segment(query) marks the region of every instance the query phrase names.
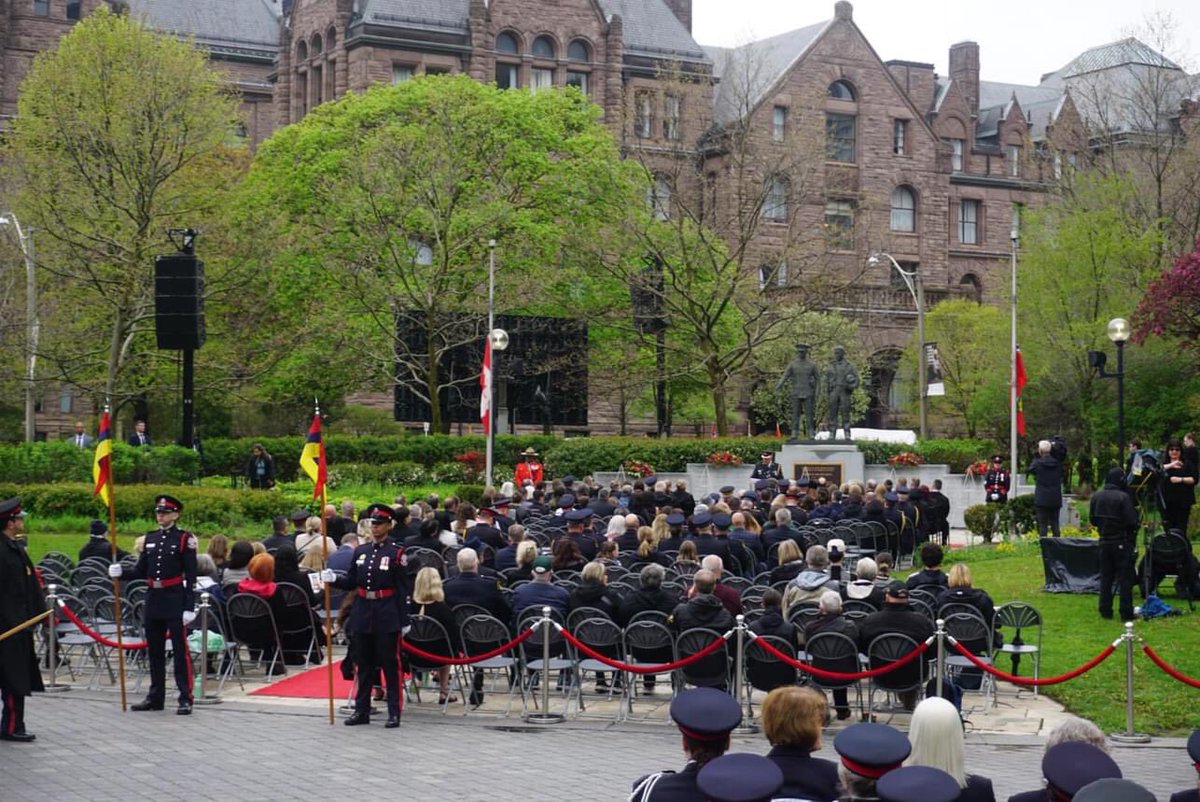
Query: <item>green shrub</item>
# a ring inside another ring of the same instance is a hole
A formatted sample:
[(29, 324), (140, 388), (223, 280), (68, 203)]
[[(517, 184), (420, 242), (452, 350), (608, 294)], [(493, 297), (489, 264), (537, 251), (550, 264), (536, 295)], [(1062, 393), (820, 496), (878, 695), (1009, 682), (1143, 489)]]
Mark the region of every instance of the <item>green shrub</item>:
[(982, 538), (985, 543), (991, 543), (997, 529), (998, 509), (1001, 505), (991, 504), (976, 504), (964, 509), (964, 522), (970, 532)]
[(971, 463), (987, 459), (991, 455), (1001, 450), (994, 442), (976, 439), (961, 438), (959, 439), (932, 439), (920, 440), (914, 445), (909, 445), (876, 441), (856, 441), (856, 445), (864, 454), (867, 463), (878, 464), (886, 464), (889, 457), (902, 452), (913, 452), (921, 456), (924, 463), (935, 464), (947, 464), (952, 473), (963, 473)]
[(746, 438), (698, 439), (682, 438), (658, 439), (623, 437), (590, 437), (561, 440), (544, 455), (549, 474), (556, 477), (570, 474), (580, 477), (602, 471), (615, 471), (626, 459), (633, 458), (647, 463), (657, 472), (684, 472), (688, 463), (704, 463), (712, 452), (728, 451), (742, 458), (743, 462), (751, 464), (757, 461), (761, 452), (766, 449), (779, 450), (780, 440), (773, 438)]
[(478, 507), (482, 502), (484, 491), (485, 489), (483, 485), (471, 484), (461, 484), (456, 487), (454, 494), (461, 502), (466, 502)]
[[(82, 449), (65, 440), (0, 445), (0, 473), (7, 481), (20, 483), (59, 482), (92, 482), (92, 469), (95, 453), (94, 448)], [(131, 447), (123, 443), (114, 443), (112, 461), (115, 479), (119, 483), (142, 482), (147, 481), (174, 484), (185, 484), (195, 481), (199, 473), (199, 458), (194, 450), (172, 445), (157, 446), (152, 448)]]
[(1029, 494), (1015, 497), (1010, 496), (1007, 503), (1003, 505), (998, 517), (997, 528), (1002, 532), (1010, 532), (1014, 531), (1019, 535), (1024, 535), (1036, 529), (1036, 515), (1033, 494)]

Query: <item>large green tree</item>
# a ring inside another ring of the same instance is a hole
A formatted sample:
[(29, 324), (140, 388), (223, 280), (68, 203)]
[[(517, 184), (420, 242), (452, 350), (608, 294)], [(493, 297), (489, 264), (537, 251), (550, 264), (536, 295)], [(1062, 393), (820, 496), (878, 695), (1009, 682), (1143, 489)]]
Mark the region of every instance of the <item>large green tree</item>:
[(459, 76), (422, 78), (392, 86), (378, 86), (315, 109), (302, 122), (280, 130), (260, 148), (245, 187), (240, 214), (267, 234), (274, 268), (288, 275), (298, 299), (319, 296), (331, 307), (338, 325), (358, 334), (345, 342), (341, 357), (363, 368), (381, 384), (399, 383), (431, 406), (434, 430), (448, 429), (442, 407), (458, 386), (476, 379), (446, 375), (442, 365), (448, 352), (482, 336), (488, 293), (489, 240), (495, 242), (497, 311), (581, 316), (588, 294), (567, 245), (578, 238), (602, 237), (604, 211), (625, 206), (632, 183), (610, 132), (600, 123), (598, 109), (576, 91), (510, 92)]
[[(55, 48), (39, 55), (21, 86), (17, 117), (3, 144), (2, 161), (11, 204), (25, 223), (36, 229), (39, 279), (42, 283), (40, 363), (45, 376), (79, 386), (96, 397), (111, 397), (117, 404), (143, 396), (172, 377), (172, 357), (155, 351), (153, 335), (153, 255), (174, 250), (166, 234), (170, 226), (219, 230), (219, 214), (245, 163), (245, 148), (234, 141), (238, 100), (223, 76), (209, 66), (205, 53), (193, 44), (153, 32), (137, 20), (101, 9), (73, 27)], [(208, 276), (210, 293), (215, 297), (241, 280), (229, 265), (213, 259)]]

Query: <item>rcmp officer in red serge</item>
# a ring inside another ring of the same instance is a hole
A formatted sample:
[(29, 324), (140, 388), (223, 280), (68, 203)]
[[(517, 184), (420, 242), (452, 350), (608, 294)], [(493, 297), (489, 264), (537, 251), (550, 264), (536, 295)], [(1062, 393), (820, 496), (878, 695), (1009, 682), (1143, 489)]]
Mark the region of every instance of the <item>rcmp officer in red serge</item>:
[(373, 541), (355, 548), (351, 569), (343, 575), (330, 569), (321, 571), (322, 581), (356, 593), (349, 623), (359, 680), (355, 700), (355, 713), (344, 721), (346, 726), (369, 724), (372, 683), (370, 679), (382, 668), (387, 692), (388, 718), (385, 727), (394, 728), (400, 725), (399, 637), (407, 628), (407, 604), (409, 595), (404, 548), (388, 538), (394, 518), (392, 509), (388, 505), (376, 503), (369, 506), (362, 516), (371, 520)]
[[(24, 514), (21, 509), (19, 498), (10, 498), (0, 503), (0, 632), (7, 631), (46, 611), (46, 603), (37, 574), (24, 547), (16, 542), (16, 536), (22, 531)], [(43, 691), (43, 684), (37, 662), (33, 633), (35, 628), (31, 627), (19, 632), (0, 642), (0, 696), (3, 702), (0, 717), (0, 740), (28, 742), (35, 740), (35, 735), (26, 731), (24, 719), (25, 697), (36, 691)]]
[(120, 563), (113, 563), (108, 570), (111, 578), (144, 579), (149, 586), (145, 606), (145, 630), (150, 668), (150, 687), (145, 700), (130, 707), (133, 711), (163, 710), (165, 697), (165, 646), (168, 635), (172, 643), (175, 681), (179, 691), (177, 715), (189, 715), (192, 710), (193, 679), (189, 649), (186, 640), (186, 628), (195, 618), (193, 590), (197, 575), (197, 540), (195, 535), (175, 526), (184, 505), (170, 495), (158, 495), (155, 501), (155, 513), (159, 528), (146, 534), (142, 553), (133, 569), (124, 569)]

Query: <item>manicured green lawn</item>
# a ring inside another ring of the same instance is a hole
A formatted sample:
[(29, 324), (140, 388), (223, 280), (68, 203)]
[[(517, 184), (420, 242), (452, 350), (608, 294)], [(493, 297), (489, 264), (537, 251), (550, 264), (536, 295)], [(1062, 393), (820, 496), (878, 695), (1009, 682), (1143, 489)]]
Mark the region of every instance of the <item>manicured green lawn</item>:
[[(1007, 552), (998, 553), (994, 547), (978, 547), (954, 552), (951, 559), (968, 561), (976, 585), (990, 592), (997, 606), (1007, 601), (1024, 600), (1041, 610), (1045, 624), (1041, 676), (1057, 675), (1086, 662), (1123, 633), (1123, 622), (1100, 619), (1096, 594), (1045, 593), (1040, 590), (1044, 580), (1040, 552), (1035, 544), (1022, 544)], [(1138, 643), (1134, 661), (1135, 729), (1161, 735), (1185, 735), (1198, 725), (1196, 714), (1200, 692), (1166, 675), (1143, 654)], [(1102, 664), (1079, 678), (1040, 689), (1076, 714), (1093, 720), (1106, 731), (1125, 730), (1125, 648), (1124, 644)], [(1188, 613), (1186, 600), (1175, 598), (1172, 580), (1165, 580), (1158, 589), (1165, 602), (1185, 612), (1180, 616), (1135, 623), (1135, 632), (1165, 660), (1189, 676), (1200, 678), (1200, 650), (1196, 649), (1200, 630), (1196, 613)], [(1022, 658), (1020, 674), (1031, 675), (1032, 667), (1028, 658)], [(1001, 655), (997, 667), (1010, 672), (1009, 657)], [(1135, 605), (1142, 603), (1135, 589)]]

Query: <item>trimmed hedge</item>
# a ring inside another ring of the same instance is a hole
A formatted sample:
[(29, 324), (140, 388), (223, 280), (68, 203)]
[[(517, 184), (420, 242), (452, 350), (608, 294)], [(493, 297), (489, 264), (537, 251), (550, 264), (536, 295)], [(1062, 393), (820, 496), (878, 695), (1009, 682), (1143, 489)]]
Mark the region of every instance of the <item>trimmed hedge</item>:
[(465, 482), (471, 478), (471, 471), (465, 466), (458, 462), (443, 463), (428, 467), (415, 462), (406, 461), (375, 464), (342, 464), (330, 463), (328, 470), (328, 482), (330, 489), (336, 489), (341, 483), (363, 484), (378, 483), (386, 485), (409, 486), (416, 485), (458, 483)]
[[(28, 483), (51, 482), (91, 482), (95, 448), (79, 448), (69, 441), (52, 441), (0, 446), (0, 474), (7, 482)], [(114, 443), (112, 459), (116, 483), (121, 484), (148, 482), (175, 484), (187, 484), (195, 481), (199, 475), (200, 458), (194, 450), (173, 445), (146, 448), (129, 446), (123, 443)]]

